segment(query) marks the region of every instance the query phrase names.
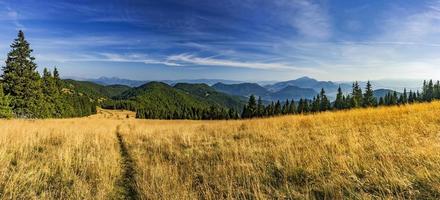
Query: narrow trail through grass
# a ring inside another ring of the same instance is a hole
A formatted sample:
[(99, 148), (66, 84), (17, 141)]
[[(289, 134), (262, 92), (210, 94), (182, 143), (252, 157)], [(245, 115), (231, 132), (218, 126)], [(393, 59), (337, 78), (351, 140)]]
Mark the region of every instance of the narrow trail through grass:
[(124, 139), (120, 132), (118, 126), (116, 133), (117, 138), (120, 150), (121, 160), (122, 175), (118, 183), (118, 187), (120, 188), (120, 196), (124, 199), (131, 200), (135, 200), (139, 199), (139, 194), (137, 188), (136, 180), (135, 176), (136, 176), (135, 164), (124, 141)]

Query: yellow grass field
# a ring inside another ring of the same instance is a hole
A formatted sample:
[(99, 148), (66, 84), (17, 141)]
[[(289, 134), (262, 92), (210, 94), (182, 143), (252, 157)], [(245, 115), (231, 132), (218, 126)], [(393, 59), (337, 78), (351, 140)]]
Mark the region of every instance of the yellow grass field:
[(440, 199), (440, 102), (385, 108), (378, 108), (326, 113), (304, 116), (288, 116), (264, 119), (233, 121), (178, 121), (136, 120), (131, 112), (100, 110), (98, 115), (85, 118), (52, 120), (0, 120), (0, 199), (345, 199)]

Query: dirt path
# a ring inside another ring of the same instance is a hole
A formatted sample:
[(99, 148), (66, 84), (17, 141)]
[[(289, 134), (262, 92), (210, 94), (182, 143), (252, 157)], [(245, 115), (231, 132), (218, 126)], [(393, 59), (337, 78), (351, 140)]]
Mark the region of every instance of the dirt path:
[(120, 150), (121, 160), (122, 175), (120, 180), (118, 182), (118, 186), (120, 189), (120, 195), (122, 199), (133, 200), (139, 199), (139, 194), (137, 190), (136, 180), (135, 175), (136, 177), (135, 163), (132, 158), (129, 152), (123, 137), (120, 132), (118, 127), (116, 134)]

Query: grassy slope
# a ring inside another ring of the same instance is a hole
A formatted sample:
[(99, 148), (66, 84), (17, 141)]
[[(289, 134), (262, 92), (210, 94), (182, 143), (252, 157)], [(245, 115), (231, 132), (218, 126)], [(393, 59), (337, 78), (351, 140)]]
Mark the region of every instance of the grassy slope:
[(115, 144), (116, 138), (115, 134), (117, 121), (87, 118), (79, 119), (37, 120), (28, 121), (18, 120), (0, 121), (0, 199), (115, 199), (118, 195), (116, 184), (120, 172), (119, 163), (119, 149)]
[(400, 107), (360, 110), (304, 116), (293, 116), (245, 121), (199, 122), (139, 121), (127, 128), (124, 134), (133, 154), (140, 172), (138, 178), (141, 194), (151, 198), (180, 199), (191, 199), (201, 197), (211, 199), (234, 198), (276, 199), (290, 197), (302, 199), (381, 198), (397, 198), (436, 199), (440, 197), (440, 141), (437, 136), (440, 131), (440, 103)]
[[(324, 198), (330, 199), (353, 198), (365, 199), (372, 198), (438, 199), (440, 195), (440, 141), (438, 135), (440, 131), (440, 101), (429, 104), (373, 109), (367, 109), (303, 116), (289, 116), (266, 119), (235, 121), (181, 121), (135, 120), (131, 113), (107, 111), (100, 115), (79, 119), (47, 120), (18, 120), (0, 121), (0, 198), (85, 199), (107, 199), (117, 197), (121, 189), (117, 184), (123, 175), (121, 171), (121, 155), (117, 146), (116, 129), (120, 133), (134, 162), (137, 193), (141, 198), (158, 199), (195, 199), (249, 198), (262, 199), (291, 197), (303, 199)], [(128, 113), (132, 118), (126, 119)]]

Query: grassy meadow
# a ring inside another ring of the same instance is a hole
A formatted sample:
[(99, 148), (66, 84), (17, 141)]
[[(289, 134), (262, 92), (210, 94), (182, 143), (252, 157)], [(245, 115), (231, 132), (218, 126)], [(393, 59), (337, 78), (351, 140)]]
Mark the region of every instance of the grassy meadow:
[(100, 110), (97, 115), (85, 118), (48, 120), (0, 120), (0, 199), (345, 199), (440, 199), (440, 102), (429, 103), (396, 107), (376, 108), (324, 113), (304, 116), (287, 116), (264, 119), (229, 121), (182, 121), (136, 120), (131, 112)]

